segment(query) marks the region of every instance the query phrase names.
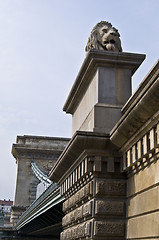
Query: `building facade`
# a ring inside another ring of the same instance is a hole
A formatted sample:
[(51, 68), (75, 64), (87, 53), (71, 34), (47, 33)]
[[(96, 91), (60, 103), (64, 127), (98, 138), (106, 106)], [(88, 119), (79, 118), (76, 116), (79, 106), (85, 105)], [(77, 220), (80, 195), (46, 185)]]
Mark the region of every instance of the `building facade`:
[(11, 211), (11, 207), (13, 204), (13, 200), (12, 202), (9, 198), (9, 200), (3, 199), (5, 200), (0, 200), (0, 211), (3, 211), (5, 213), (10, 213)]

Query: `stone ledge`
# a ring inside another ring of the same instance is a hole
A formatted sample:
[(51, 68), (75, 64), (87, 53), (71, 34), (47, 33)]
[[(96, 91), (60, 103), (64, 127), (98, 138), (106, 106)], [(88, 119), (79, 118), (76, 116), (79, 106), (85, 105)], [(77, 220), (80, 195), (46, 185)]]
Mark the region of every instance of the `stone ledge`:
[(55, 164), (49, 175), (50, 179), (55, 182), (58, 182), (70, 167), (83, 152), (85, 150), (92, 149), (101, 150), (101, 151), (106, 149), (109, 148), (109, 150), (114, 150), (117, 148), (110, 142), (108, 134), (98, 133), (91, 132), (77, 131), (74, 135), (65, 149)]
[[(158, 110), (158, 104), (159, 80), (159, 73), (158, 69), (159, 65), (159, 61), (157, 63), (151, 71), (144, 80), (145, 84), (143, 83), (137, 93), (133, 95), (131, 99), (127, 105), (123, 108), (123, 112), (124, 114), (119, 121), (112, 130), (110, 134), (111, 136), (110, 138), (113, 143), (119, 147), (121, 147), (139, 130), (142, 125), (148, 121), (150, 117), (154, 115)], [(151, 84), (149, 87), (149, 82), (151, 82)]]

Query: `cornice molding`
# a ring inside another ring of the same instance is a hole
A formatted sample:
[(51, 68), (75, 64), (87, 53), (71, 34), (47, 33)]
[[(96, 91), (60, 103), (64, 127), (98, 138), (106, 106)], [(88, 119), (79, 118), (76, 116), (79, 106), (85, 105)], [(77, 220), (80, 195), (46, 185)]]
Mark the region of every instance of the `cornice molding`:
[(72, 114), (78, 103), (77, 101), (79, 100), (83, 91), (88, 85), (90, 81), (90, 80), (96, 71), (98, 67), (125, 68), (130, 69), (133, 75), (138, 68), (144, 60), (146, 55), (142, 54), (138, 54), (121, 52), (120, 53), (114, 52), (108, 52), (100, 50), (90, 50), (87, 54), (75, 81), (69, 95), (63, 108), (63, 109), (66, 113), (70, 113)]
[(74, 135), (69, 143), (65, 149), (62, 153), (59, 158), (50, 172), (49, 176), (52, 181), (57, 182), (61, 179), (66, 172), (79, 157), (84, 151), (89, 150), (95, 151), (96, 150), (100, 150), (100, 151), (109, 149), (111, 151), (116, 150), (116, 147), (110, 142), (110, 138), (108, 134), (96, 133), (93, 132), (77, 131)]
[(131, 98), (128, 102), (123, 109), (123, 115), (121, 118), (112, 130), (110, 134), (110, 138), (113, 143), (119, 147), (121, 147), (140, 129), (159, 109), (159, 60), (155, 65), (140, 85), (139, 89), (136, 92)]

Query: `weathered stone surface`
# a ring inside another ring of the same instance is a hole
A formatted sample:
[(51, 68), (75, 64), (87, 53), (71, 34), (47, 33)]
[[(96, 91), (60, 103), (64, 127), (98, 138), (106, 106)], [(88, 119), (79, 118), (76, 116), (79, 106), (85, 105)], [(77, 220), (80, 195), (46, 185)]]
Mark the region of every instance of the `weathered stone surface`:
[(64, 149), (68, 143), (69, 139), (67, 138), (44, 137), (32, 136), (17, 136), (17, 143), (13, 144), (12, 151), (13, 156), (16, 158), (17, 164), (17, 180), (15, 193), (14, 206), (12, 213), (11, 220), (16, 222), (18, 220), (14, 217), (22, 215), (22, 211), (18, 211), (19, 207), (23, 210), (31, 204), (36, 198), (37, 185), (39, 184), (39, 181), (34, 174), (31, 168), (31, 161), (34, 160), (42, 172), (47, 175)]
[(78, 220), (82, 220), (84, 217), (88, 217), (93, 215), (93, 202), (92, 200), (88, 202), (83, 204), (79, 207), (67, 214), (66, 214), (62, 220), (62, 224), (64, 227), (70, 224), (75, 224)]
[[(131, 142), (130, 140), (123, 148), (123, 151), (125, 151), (123, 159), (123, 170), (127, 170), (130, 171), (130, 169), (134, 171), (139, 171), (142, 167), (146, 165), (150, 165), (150, 162), (153, 162), (156, 157), (157, 151), (156, 151), (158, 146), (157, 143), (158, 136), (159, 134), (157, 130), (159, 125), (158, 121), (159, 115), (159, 111), (156, 115), (149, 119), (149, 123), (146, 123), (146, 127), (144, 132), (139, 130), (139, 131), (140, 132), (136, 133), (136, 137), (135, 141), (133, 136), (132, 140), (132, 145)], [(129, 148), (128, 149), (128, 150), (125, 149)]]
[(159, 237), (159, 229), (158, 225), (159, 213), (158, 211), (153, 213), (141, 216), (140, 216), (136, 218), (129, 219), (127, 227), (127, 238), (130, 239), (136, 238), (139, 239), (158, 239)]
[(138, 54), (119, 53), (99, 51), (91, 50), (87, 55), (71, 91), (63, 109), (65, 111), (72, 114), (73, 134), (78, 130), (87, 131), (109, 133), (121, 117), (121, 110), (124, 105), (128, 99), (131, 95), (131, 78), (133, 74), (142, 62), (146, 56)]
[[(109, 139), (109, 135), (104, 133), (100, 133), (77, 131), (72, 138), (69, 143), (50, 172), (50, 179), (55, 182), (60, 182), (58, 183), (64, 182), (63, 179), (66, 179), (66, 174), (68, 177), (68, 172), (67, 174), (66, 169), (70, 168), (72, 164), (74, 164), (76, 158), (77, 160), (77, 165), (82, 160), (78, 157), (83, 154), (85, 155), (84, 157), (88, 156), (91, 151), (91, 155), (95, 149), (98, 152), (103, 151), (101, 152), (105, 151), (110, 157), (110, 155), (109, 151), (113, 151), (115, 152), (116, 147), (110, 143)], [(87, 164), (85, 168), (86, 170), (84, 171), (91, 172), (91, 169), (87, 168)], [(66, 184), (65, 188), (67, 188), (69, 184)], [(76, 174), (76, 175), (79, 180), (78, 174)], [(69, 174), (73, 172), (71, 171), (70, 170)], [(87, 153), (88, 150), (88, 155)], [(62, 164), (62, 169), (61, 167)]]
[(128, 197), (138, 193), (144, 190), (149, 188), (154, 185), (159, 183), (159, 171), (158, 173), (159, 165), (159, 161), (156, 161), (149, 166), (144, 169), (144, 171), (137, 172), (139, 173), (134, 175), (133, 175), (128, 178), (128, 186), (127, 195)]
[(96, 183), (96, 194), (101, 195), (109, 195), (122, 196), (122, 195), (124, 196), (126, 192), (126, 183), (124, 181), (118, 180), (119, 181), (115, 180), (98, 180)]
[(119, 122), (116, 125), (112, 130), (111, 133), (111, 141), (118, 146), (121, 147), (125, 144), (126, 144), (129, 139), (141, 128), (142, 128), (144, 124), (158, 112), (158, 102), (159, 82), (159, 59), (145, 78), (140, 85), (140, 87), (135, 93), (132, 97), (123, 108), (122, 111), (123, 115)]
[(13, 225), (14, 227), (16, 224), (16, 223), (19, 219), (22, 214), (26, 209), (26, 207), (20, 206), (12, 206), (11, 209), (11, 216), (10, 221)]
[(60, 239), (63, 240), (79, 239), (84, 238), (90, 237), (92, 228), (92, 223), (93, 222), (89, 221), (81, 224), (79, 224), (73, 227), (71, 227), (68, 229), (64, 230), (61, 234), (61, 235)]
[(131, 218), (142, 214), (149, 214), (157, 209), (159, 209), (159, 197), (158, 199), (159, 193), (159, 186), (152, 186), (152, 188), (151, 188), (146, 191), (142, 192), (138, 194), (133, 197), (129, 198), (127, 202), (127, 216)]
[(99, 221), (95, 221), (94, 235), (97, 236), (105, 236), (103, 237), (109, 236), (114, 237), (112, 236), (120, 237), (124, 237), (124, 223), (114, 222)]
[(124, 202), (120, 202), (114, 201), (104, 200), (105, 199), (101, 200), (96, 200), (95, 203), (95, 214), (105, 215), (109, 216), (107, 215), (124, 215), (125, 211), (124, 204)]
[(86, 52), (90, 50), (90, 49), (103, 50), (109, 51), (122, 52), (121, 42), (120, 39), (120, 35), (117, 29), (113, 27), (111, 23), (104, 21), (100, 21), (102, 22), (97, 23), (93, 29), (89, 38), (88, 41), (86, 48)]
[(158, 102), (159, 78), (159, 69), (158, 71), (159, 62), (158, 61), (141, 84), (139, 88), (134, 95), (122, 110), (124, 114), (123, 116), (111, 133), (111, 140), (120, 147), (123, 152), (123, 170), (127, 172), (128, 179), (127, 180), (127, 197), (128, 197), (126, 210), (127, 222), (127, 227), (126, 231), (127, 235), (127, 239), (159, 239), (158, 222), (159, 206), (158, 195), (159, 176), (158, 167), (159, 153), (158, 142), (159, 110), (157, 102)]
[(84, 200), (93, 195), (93, 184), (94, 183), (90, 182), (87, 184), (78, 191), (73, 195), (68, 198), (63, 204), (63, 211), (65, 212), (69, 210), (71, 208), (77, 206), (75, 205), (79, 203), (83, 200)]
[(87, 221), (87, 222), (76, 225), (74, 227), (70, 227), (62, 232), (61, 235), (61, 240), (70, 239), (79, 239), (83, 238), (86, 239), (90, 237), (93, 239), (99, 237), (123, 237), (124, 235), (124, 223), (120, 222), (121, 223), (110, 221)]

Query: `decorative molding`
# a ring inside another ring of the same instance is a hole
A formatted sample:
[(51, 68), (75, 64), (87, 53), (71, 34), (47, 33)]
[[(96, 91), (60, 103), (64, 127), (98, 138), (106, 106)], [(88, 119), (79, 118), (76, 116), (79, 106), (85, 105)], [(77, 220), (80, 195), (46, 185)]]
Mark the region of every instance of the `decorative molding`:
[(108, 215), (106, 216), (113, 215), (124, 215), (125, 209), (124, 202), (103, 200), (96, 200), (95, 203), (95, 214), (98, 215)]
[(76, 225), (72, 227), (70, 227), (62, 232), (61, 235), (60, 239), (63, 240), (82, 239), (82, 238), (86, 239), (90, 237), (93, 239), (91, 236), (93, 235), (95, 237), (111, 237), (109, 236), (118, 237), (124, 237), (124, 223), (122, 222), (117, 222), (95, 221), (87, 221), (87, 222)]
[(159, 152), (159, 123), (158, 123), (146, 133), (133, 145), (123, 154), (123, 171), (130, 171), (140, 167), (140, 166), (143, 162), (145, 166), (146, 164), (146, 162), (151, 161), (153, 160), (153, 156)]
[(105, 215), (106, 217), (111, 216), (120, 216), (124, 215), (125, 211), (125, 206), (124, 202), (119, 201), (115, 201), (101, 200), (95, 199), (83, 204), (79, 207), (65, 215), (62, 220), (62, 226), (65, 227), (71, 226), (77, 224), (78, 221), (84, 221), (89, 217), (93, 217), (94, 215), (98, 216), (101, 215), (101, 216)]
[(104, 195), (115, 196), (113, 195), (118, 196), (124, 196), (126, 192), (126, 185), (125, 181), (119, 180), (97, 180), (96, 182), (96, 186), (95, 193), (98, 195)]
[(110, 133), (110, 140), (117, 146), (121, 148), (122, 147), (136, 134), (136, 132), (140, 130), (150, 119), (154, 120), (152, 119), (155, 114), (159, 113), (158, 108), (158, 103), (159, 81), (159, 59), (157, 62), (150, 71), (140, 85), (140, 86), (137, 90), (127, 102), (123, 108), (122, 111), (123, 114), (121, 118), (118, 122), (114, 127)]
[[(74, 165), (70, 171), (69, 170), (70, 174), (66, 176), (66, 177), (61, 184), (61, 195), (63, 195), (67, 198), (74, 194), (83, 186), (87, 184), (87, 182), (91, 181), (92, 178), (94, 173), (99, 173), (103, 174), (110, 173), (115, 173), (115, 171), (121, 171), (120, 169), (120, 159), (118, 155), (118, 157), (110, 156), (109, 155), (105, 153), (101, 154), (101, 156), (99, 155), (100, 153), (93, 153), (92, 151), (92, 155), (88, 155), (86, 154), (91, 154), (86, 152), (83, 157), (79, 158), (81, 159), (79, 160), (75, 167)], [(116, 163), (119, 163), (118, 165), (119, 165), (118, 169), (115, 169)]]
[(90, 50), (87, 54), (85, 59), (73, 86), (68, 97), (64, 106), (63, 109), (66, 113), (70, 113), (72, 114), (79, 101), (81, 97), (83, 88), (86, 88), (89, 84), (91, 78), (97, 69), (97, 68), (101, 66), (104, 67), (111, 67), (115, 65), (121, 68), (125, 67), (123, 68), (131, 69), (132, 74), (132, 76), (144, 60), (145, 59), (145, 55), (144, 54), (124, 53), (117, 53), (108, 51), (108, 52), (96, 50)]
[(50, 152), (52, 151), (48, 150), (47, 154), (45, 150), (45, 154), (44, 152), (43, 154), (41, 150), (37, 150), (36, 148), (36, 150), (26, 151), (26, 149), (23, 150), (25, 151), (19, 151), (19, 153), (17, 153), (18, 158), (23, 159), (44, 159), (57, 160), (59, 156), (61, 153), (61, 151), (51, 154)]

